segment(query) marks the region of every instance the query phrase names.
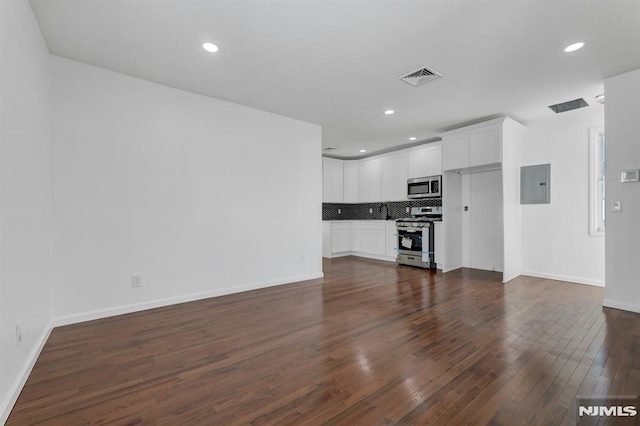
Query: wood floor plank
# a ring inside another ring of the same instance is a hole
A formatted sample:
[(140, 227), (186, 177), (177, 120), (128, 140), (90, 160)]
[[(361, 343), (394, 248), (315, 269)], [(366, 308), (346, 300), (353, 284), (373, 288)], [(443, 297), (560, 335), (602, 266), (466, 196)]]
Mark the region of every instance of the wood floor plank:
[(325, 278), (186, 303), (53, 329), (6, 425), (96, 425), (100, 424), (173, 425), (249, 424), (254, 425), (359, 425), (416, 424), (451, 425), (575, 424), (576, 396), (640, 393), (640, 315), (602, 307), (603, 288), (521, 276), (503, 285), (499, 273), (466, 269), (437, 274), (374, 260), (348, 257), (324, 261)]

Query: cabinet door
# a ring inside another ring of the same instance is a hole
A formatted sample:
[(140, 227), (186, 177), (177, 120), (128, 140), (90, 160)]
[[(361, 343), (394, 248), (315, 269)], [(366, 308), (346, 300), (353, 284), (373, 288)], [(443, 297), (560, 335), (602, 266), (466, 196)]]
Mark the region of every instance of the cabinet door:
[(381, 201), (381, 159), (369, 160), (369, 202), (377, 202)]
[(360, 223), (356, 222), (352, 222), (350, 230), (350, 250), (356, 252), (362, 252), (362, 231)]
[(333, 229), (332, 227), (331, 232), (331, 253), (338, 253), (342, 251), (340, 247), (340, 240), (339, 235), (341, 230), (339, 229)]
[(444, 230), (442, 222), (435, 222), (434, 225), (435, 228), (434, 233), (434, 242), (435, 246), (434, 251), (435, 262), (438, 266), (438, 268), (443, 269), (444, 265)]
[(344, 170), (343, 173), (344, 189), (343, 198), (344, 202), (351, 203), (358, 202), (358, 163), (354, 161), (346, 161), (343, 165)]
[(323, 159), (323, 202), (331, 202), (332, 180), (332, 167), (331, 161), (327, 159)]
[(331, 198), (332, 202), (339, 203), (343, 202), (343, 165), (342, 161), (337, 160), (331, 162)]
[(408, 154), (408, 179), (426, 176), (426, 148), (422, 148), (417, 150), (411, 151)]
[(368, 221), (363, 223), (362, 228), (362, 253), (373, 254), (384, 256), (386, 253), (386, 241), (385, 222), (377, 221), (372, 222)]
[(331, 223), (331, 253), (339, 253), (343, 252), (348, 251), (349, 247), (350, 240), (349, 236), (350, 226), (348, 222), (342, 222), (340, 223)]
[(393, 182), (393, 201), (407, 201), (407, 190), (408, 168), (408, 153), (401, 153), (393, 156), (393, 171), (394, 175)]
[(397, 236), (397, 230), (394, 222), (390, 223), (387, 223), (386, 230), (386, 256), (389, 257), (393, 257), (393, 258), (397, 257), (397, 244), (398, 240)]
[(429, 147), (426, 150), (426, 175), (429, 176), (442, 175), (442, 149), (440, 145), (437, 146)]
[(498, 125), (493, 125), (488, 127), (471, 130), (469, 134), (469, 163), (470, 167), (501, 163), (501, 152), (500, 129)]
[(341, 252), (349, 251), (350, 239), (350, 235), (349, 228), (347, 228), (339, 230), (338, 239), (339, 240), (338, 245)]
[(384, 228), (380, 229), (376, 229), (372, 230), (372, 240), (371, 253), (383, 256), (386, 254), (386, 233)]
[(390, 157), (383, 157), (381, 160), (382, 167), (381, 186), (381, 201), (394, 201), (394, 164), (393, 157), (389, 156)]
[(369, 197), (370, 188), (369, 171), (370, 167), (368, 162), (360, 162), (358, 169), (358, 202), (369, 202), (370, 198)]
[(461, 132), (449, 136), (445, 136), (442, 141), (442, 168), (444, 171), (468, 168), (469, 166), (469, 132)]

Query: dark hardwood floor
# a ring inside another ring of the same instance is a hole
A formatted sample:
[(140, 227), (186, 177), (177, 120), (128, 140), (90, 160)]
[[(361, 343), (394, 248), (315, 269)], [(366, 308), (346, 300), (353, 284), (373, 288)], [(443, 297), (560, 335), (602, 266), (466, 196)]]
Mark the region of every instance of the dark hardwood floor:
[(504, 286), (498, 273), (464, 269), (442, 275), (371, 260), (350, 257), (324, 261), (325, 278), (167, 307), (54, 329), (9, 419), (7, 425), (164, 424), (170, 425), (285, 424), (504, 424), (574, 425), (576, 420), (575, 395), (636, 394), (640, 392), (640, 315), (601, 307), (604, 289), (522, 276)]

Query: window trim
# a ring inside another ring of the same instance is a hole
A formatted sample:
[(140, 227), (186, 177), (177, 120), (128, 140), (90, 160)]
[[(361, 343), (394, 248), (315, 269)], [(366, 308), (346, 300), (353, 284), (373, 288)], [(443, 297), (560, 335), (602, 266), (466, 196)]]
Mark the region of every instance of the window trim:
[(599, 186), (596, 180), (596, 174), (600, 167), (599, 162), (599, 156), (596, 151), (601, 139), (605, 134), (604, 125), (589, 128), (589, 231), (589, 235), (594, 236), (599, 236), (603, 237), (606, 230), (600, 227), (600, 218), (598, 212), (602, 208), (601, 199), (599, 195)]

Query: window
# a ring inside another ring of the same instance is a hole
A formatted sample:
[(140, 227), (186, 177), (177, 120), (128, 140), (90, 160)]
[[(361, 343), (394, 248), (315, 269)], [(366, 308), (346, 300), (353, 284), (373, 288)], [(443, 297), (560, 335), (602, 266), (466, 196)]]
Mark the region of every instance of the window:
[(589, 205), (590, 206), (589, 219), (590, 225), (589, 234), (596, 236), (603, 236), (605, 229), (605, 214), (606, 210), (605, 195), (605, 138), (604, 127), (600, 126), (590, 129), (589, 146), (589, 192), (590, 196)]

